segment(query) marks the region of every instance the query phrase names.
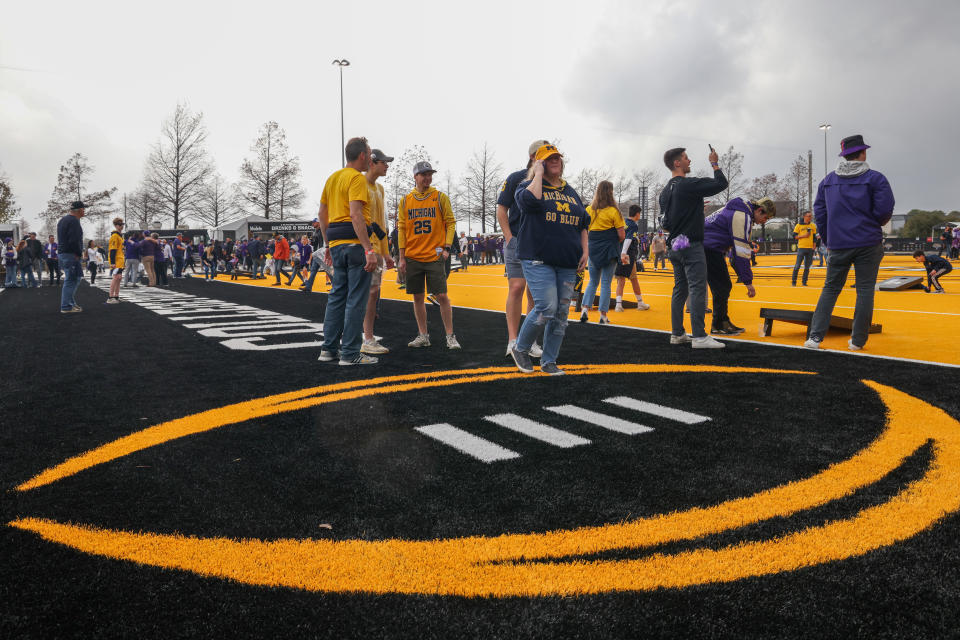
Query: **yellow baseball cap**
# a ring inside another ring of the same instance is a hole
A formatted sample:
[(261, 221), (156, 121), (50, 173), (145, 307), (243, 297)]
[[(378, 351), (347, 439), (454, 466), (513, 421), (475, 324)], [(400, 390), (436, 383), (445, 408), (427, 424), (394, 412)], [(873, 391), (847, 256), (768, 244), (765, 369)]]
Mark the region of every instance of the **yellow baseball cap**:
[(563, 154), (557, 149), (557, 147), (551, 144), (544, 144), (538, 148), (534, 159), (542, 161), (554, 155), (559, 155), (563, 158)]

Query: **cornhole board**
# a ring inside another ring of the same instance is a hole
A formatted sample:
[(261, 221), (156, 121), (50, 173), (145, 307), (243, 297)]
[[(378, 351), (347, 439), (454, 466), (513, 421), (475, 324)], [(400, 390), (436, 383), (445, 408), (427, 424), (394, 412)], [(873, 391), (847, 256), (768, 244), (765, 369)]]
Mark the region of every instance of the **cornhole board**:
[[(800, 310), (765, 308), (761, 308), (759, 316), (765, 320), (760, 332), (761, 337), (772, 335), (772, 328), (774, 320), (807, 326), (807, 336), (809, 336), (809, 326), (813, 316), (813, 312)], [(852, 318), (831, 315), (829, 328), (851, 331), (853, 322)], [(873, 323), (867, 333), (881, 333), (882, 325)]]
[(882, 291), (900, 291), (912, 289), (923, 289), (923, 277), (897, 276), (885, 280), (879, 283), (878, 289)]

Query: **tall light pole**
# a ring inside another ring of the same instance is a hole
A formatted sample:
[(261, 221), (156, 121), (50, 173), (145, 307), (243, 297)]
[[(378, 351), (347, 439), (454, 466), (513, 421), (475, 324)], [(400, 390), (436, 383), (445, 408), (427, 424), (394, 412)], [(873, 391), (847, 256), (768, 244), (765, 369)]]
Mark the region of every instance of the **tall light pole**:
[(831, 124), (823, 124), (818, 127), (824, 131), (824, 178), (827, 174), (827, 131), (831, 128)]
[(343, 67), (351, 65), (349, 61), (345, 59), (340, 60), (335, 60), (331, 63), (339, 67), (340, 77), (340, 96), (341, 118), (341, 143), (342, 167), (345, 167), (345, 148), (344, 125), (343, 91), (343, 82), (342, 77)]

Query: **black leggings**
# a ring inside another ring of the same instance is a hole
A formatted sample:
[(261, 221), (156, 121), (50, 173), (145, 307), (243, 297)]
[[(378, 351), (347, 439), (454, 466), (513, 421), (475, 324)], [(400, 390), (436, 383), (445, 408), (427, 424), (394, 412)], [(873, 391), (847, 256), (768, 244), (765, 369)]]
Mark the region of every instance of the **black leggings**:
[(707, 269), (707, 282), (712, 294), (713, 308), (713, 327), (720, 327), (724, 321), (730, 321), (727, 315), (729, 295), (732, 289), (732, 285), (724, 253), (710, 249), (704, 249)]
[(97, 272), (98, 268), (96, 262), (89, 262), (87, 267), (90, 272), (90, 281), (91, 285), (95, 283), (95, 279)]
[(167, 260), (162, 262), (156, 262), (155, 266), (157, 278), (157, 285), (168, 286), (168, 264)]

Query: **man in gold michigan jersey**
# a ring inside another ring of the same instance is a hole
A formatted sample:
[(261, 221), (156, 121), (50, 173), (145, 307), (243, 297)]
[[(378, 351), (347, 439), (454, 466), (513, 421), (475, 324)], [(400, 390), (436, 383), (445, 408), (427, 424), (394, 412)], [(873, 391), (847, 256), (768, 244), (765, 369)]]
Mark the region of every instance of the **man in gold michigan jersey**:
[(413, 295), (415, 315), (419, 333), (407, 346), (418, 348), (430, 346), (425, 303), (426, 289), (435, 296), (440, 308), (442, 321), (446, 332), (446, 342), (449, 349), (461, 349), (453, 331), (452, 308), (447, 292), (446, 274), (444, 267), (457, 228), (449, 197), (431, 186), (434, 171), (429, 162), (423, 161), (415, 164), (413, 170), (416, 186), (400, 203), (397, 220), (399, 257), (398, 270), (406, 273), (406, 291)]

